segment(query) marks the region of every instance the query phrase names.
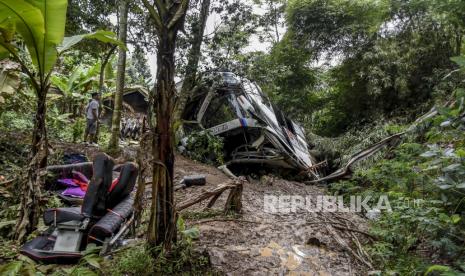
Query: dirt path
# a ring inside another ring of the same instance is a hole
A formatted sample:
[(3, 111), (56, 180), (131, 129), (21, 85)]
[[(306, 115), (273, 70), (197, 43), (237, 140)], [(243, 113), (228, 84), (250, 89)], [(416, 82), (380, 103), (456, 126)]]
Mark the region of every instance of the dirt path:
[[(298, 212), (286, 214), (275, 214), (264, 212), (264, 195), (286, 195), (313, 196), (324, 195), (325, 190), (316, 186), (308, 186), (301, 183), (277, 179), (270, 181), (251, 180), (245, 184), (242, 197), (243, 212), (238, 218), (225, 217), (222, 212), (228, 192), (223, 193), (211, 211), (205, 211), (206, 201), (193, 206), (183, 211), (188, 225), (199, 227), (200, 237), (196, 244), (200, 250), (208, 252), (214, 269), (222, 274), (239, 275), (365, 275), (367, 268), (350, 253), (337, 243), (334, 235), (335, 231), (347, 245), (354, 247), (351, 233), (334, 228), (328, 229), (328, 221), (351, 222), (353, 227), (362, 230), (366, 229), (366, 221), (352, 213), (311, 213), (302, 210)], [(212, 189), (230, 179), (216, 168), (177, 155), (175, 167), (175, 185), (186, 175), (203, 174), (207, 176), (207, 186), (186, 188), (175, 192), (175, 198), (178, 203)], [(85, 153), (89, 157), (94, 155), (99, 149), (73, 144), (59, 144), (56, 149)], [(127, 148), (126, 158), (134, 157), (136, 149)], [(364, 235), (356, 234), (360, 241), (364, 239)]]
[[(243, 193), (243, 214), (235, 221), (221, 221), (221, 215), (212, 218), (202, 219), (186, 219), (190, 225), (197, 225), (201, 235), (197, 244), (210, 254), (212, 264), (219, 272), (234, 275), (362, 275), (364, 268), (348, 252), (343, 250), (336, 242), (332, 234), (326, 227), (325, 221), (344, 218), (355, 223), (359, 229), (364, 229), (365, 222), (358, 216), (352, 213), (340, 214), (321, 214), (304, 211), (286, 214), (272, 214), (264, 211), (264, 195), (287, 195), (314, 196), (324, 194), (324, 189), (279, 179), (276, 179), (270, 183), (262, 183), (258, 181), (253, 181), (246, 184)], [(176, 200), (179, 202), (208, 190), (228, 180), (224, 174), (215, 168), (191, 161), (178, 155), (175, 169), (177, 183), (184, 175), (199, 174), (207, 174), (207, 186), (187, 188), (176, 192)], [(195, 210), (200, 216), (208, 202), (203, 202), (188, 209), (190, 216)], [(213, 208), (219, 211), (223, 208), (227, 192), (218, 201)], [(339, 235), (350, 245), (349, 234), (338, 230)]]

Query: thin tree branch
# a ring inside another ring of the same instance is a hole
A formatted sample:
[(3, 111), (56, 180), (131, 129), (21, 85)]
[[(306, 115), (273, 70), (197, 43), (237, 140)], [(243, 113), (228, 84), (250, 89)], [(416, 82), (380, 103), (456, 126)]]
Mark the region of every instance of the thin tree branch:
[(172, 29), (185, 15), (188, 5), (188, 0), (183, 0), (181, 3), (181, 4), (173, 17), (168, 24), (168, 29)]
[(161, 32), (162, 28), (162, 22), (159, 14), (151, 4), (146, 0), (142, 0), (143, 3), (145, 7), (146, 7), (150, 14), (152, 19), (155, 21), (155, 27), (159, 33)]
[(154, 0), (154, 3), (158, 11), (158, 13), (161, 19), (162, 18), (168, 13), (168, 12), (166, 8), (165, 9), (165, 4), (159, 2), (163, 2), (159, 0)]

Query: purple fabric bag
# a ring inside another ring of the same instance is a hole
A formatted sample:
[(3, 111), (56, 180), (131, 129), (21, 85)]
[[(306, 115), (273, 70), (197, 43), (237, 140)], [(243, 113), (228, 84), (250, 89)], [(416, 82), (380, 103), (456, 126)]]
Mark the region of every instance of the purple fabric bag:
[(84, 191), (79, 187), (70, 187), (66, 189), (61, 193), (63, 196), (67, 196), (79, 198), (84, 198), (86, 192)]

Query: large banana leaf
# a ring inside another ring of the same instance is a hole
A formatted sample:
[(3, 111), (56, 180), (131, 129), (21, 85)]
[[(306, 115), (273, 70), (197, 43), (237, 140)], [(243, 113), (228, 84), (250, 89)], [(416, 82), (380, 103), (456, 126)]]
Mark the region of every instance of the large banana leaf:
[(43, 50), (44, 44), (44, 36), (45, 30), (44, 23), (44, 19), (40, 10), (24, 0), (0, 0), (0, 27), (2, 30), (2, 40), (0, 43), (2, 46), (2, 52), (6, 53), (6, 48), (11, 47), (8, 40), (4, 35), (14, 33), (16, 30), (21, 36), (25, 42), (30, 53), (33, 62), (38, 68), (42, 68), (41, 64), (38, 62), (38, 58)]
[[(16, 26), (16, 31), (24, 40), (30, 54), (32, 62), (42, 77), (49, 73), (56, 61), (57, 57), (57, 51), (56, 47), (62, 42), (64, 35), (64, 31), (66, 20), (67, 0), (0, 0), (0, 29), (2, 29), (2, 34), (6, 33), (7, 28), (5, 26), (12, 26)], [(0, 51), (4, 53), (7, 41), (4, 39), (0, 43), (4, 45)]]
[[(67, 0), (0, 0), (0, 60), (7, 56), (11, 53), (16, 54), (15, 46), (11, 42), (13, 41), (14, 33), (18, 33), (23, 39), (26, 45), (32, 61), (41, 82), (46, 80), (45, 76), (49, 75), (55, 64), (59, 54), (69, 49), (84, 39), (96, 39), (105, 43), (109, 43), (117, 45), (126, 49), (126, 46), (118, 40), (113, 32), (103, 31), (98, 31), (88, 34), (79, 35), (67, 38), (64, 38), (64, 32), (66, 21)], [(14, 56), (17, 60), (21, 61), (20, 57)], [(29, 77), (33, 78), (31, 72)], [(24, 60), (22, 63), (27, 64)]]
[(105, 43), (109, 43), (112, 44), (117, 45), (125, 49), (127, 49), (125, 45), (125, 44), (118, 40), (114, 32), (108, 31), (99, 30), (97, 31), (92, 33), (72, 36), (70, 37), (65, 37), (62, 44), (58, 47), (58, 51), (61, 53), (66, 51), (73, 47), (75, 45), (80, 42), (84, 39), (95, 39)]
[(46, 75), (54, 67), (57, 57), (57, 46), (63, 42), (66, 20), (66, 14), (68, 2), (67, 0), (26, 0), (41, 11), (44, 21), (44, 25), (45, 33), (43, 34), (44, 40), (44, 48), (39, 57), (39, 61), (43, 66)]

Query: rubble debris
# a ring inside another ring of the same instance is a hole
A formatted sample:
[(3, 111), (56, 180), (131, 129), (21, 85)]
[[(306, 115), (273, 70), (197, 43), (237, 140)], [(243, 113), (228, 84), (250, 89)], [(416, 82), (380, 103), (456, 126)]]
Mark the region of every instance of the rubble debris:
[(268, 99), (257, 84), (246, 79), (240, 78), (231, 72), (217, 72), (206, 74), (194, 90), (182, 114), (184, 138), (180, 142), (186, 144), (188, 135), (193, 132), (206, 130), (216, 136), (224, 138), (224, 159), (227, 165), (247, 166), (252, 165), (304, 172), (312, 179), (319, 179), (320, 175), (315, 158), (309, 152), (304, 130), (301, 126), (291, 120)]
[(206, 176), (204, 175), (189, 175), (191, 176), (186, 176), (182, 179), (180, 184), (184, 184), (186, 187), (195, 186), (204, 186), (206, 183)]
[(145, 121), (145, 117), (143, 115), (137, 114), (137, 115), (130, 117), (124, 117), (121, 119), (120, 134), (122, 139), (131, 138), (135, 140), (139, 139), (142, 134), (143, 125)]

